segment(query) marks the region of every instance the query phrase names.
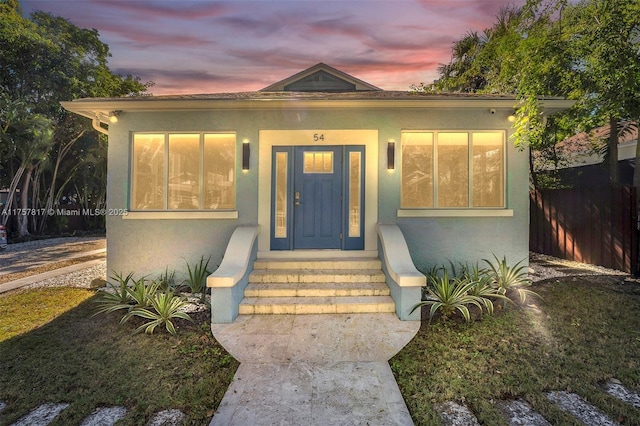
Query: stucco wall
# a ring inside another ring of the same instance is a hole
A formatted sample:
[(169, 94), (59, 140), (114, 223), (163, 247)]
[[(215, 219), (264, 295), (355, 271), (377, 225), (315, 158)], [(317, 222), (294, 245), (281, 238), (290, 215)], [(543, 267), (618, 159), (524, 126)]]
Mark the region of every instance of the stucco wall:
[[(156, 274), (167, 268), (184, 271), (185, 258), (194, 263), (201, 255), (212, 256), (212, 261), (219, 262), (233, 230), (240, 224), (256, 224), (258, 220), (258, 155), (259, 131), (269, 129), (377, 129), (379, 138), (378, 187), (380, 201), (377, 214), (379, 223), (398, 223), (404, 233), (416, 265), (442, 263), (451, 260), (469, 262), (491, 257), (491, 253), (501, 256), (506, 253), (512, 263), (526, 257), (528, 252), (528, 181), (527, 152), (515, 150), (511, 141), (507, 141), (507, 208), (514, 211), (513, 217), (483, 218), (397, 218), (400, 201), (400, 139), (402, 130), (477, 130), (508, 129), (507, 111), (490, 114), (489, 108), (453, 110), (441, 109), (357, 110), (254, 110), (133, 113), (123, 112), (118, 123), (110, 125), (109, 148), (108, 208), (129, 208), (131, 132), (216, 131), (236, 131), (238, 143), (236, 184), (238, 219), (160, 220), (127, 220), (117, 217), (107, 217), (108, 254), (107, 259), (109, 272)], [(251, 169), (247, 172), (241, 172), (241, 141), (246, 138), (251, 143)], [(386, 146), (388, 141), (396, 141), (396, 171), (386, 171)]]

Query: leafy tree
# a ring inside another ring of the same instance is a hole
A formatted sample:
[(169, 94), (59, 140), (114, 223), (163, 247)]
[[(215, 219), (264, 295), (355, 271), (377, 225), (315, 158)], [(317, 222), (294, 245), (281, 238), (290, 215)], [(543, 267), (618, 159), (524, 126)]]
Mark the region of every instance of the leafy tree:
[(557, 154), (553, 148), (558, 138), (570, 134), (574, 127), (566, 114), (547, 120), (542, 117), (538, 98), (542, 96), (570, 96), (571, 90), (569, 74), (575, 60), (569, 47), (569, 38), (562, 30), (556, 17), (560, 15), (564, 2), (545, 2), (541, 0), (529, 0), (523, 8), (507, 7), (500, 11), (493, 26), (484, 30), (481, 35), (469, 32), (453, 45), (451, 62), (440, 67), (440, 79), (430, 86), (421, 85), (419, 89), (436, 92), (444, 91), (515, 95), (520, 101), (515, 128), (514, 141), (517, 146), (530, 146), (530, 170), (534, 185), (539, 186), (534, 159), (535, 152), (541, 152), (543, 158), (557, 160)]
[[(88, 135), (96, 145), (102, 136), (92, 129), (89, 121), (66, 112), (60, 105), (60, 101), (82, 97), (125, 96), (143, 94), (152, 83), (142, 84), (138, 77), (114, 75), (108, 68), (107, 60), (110, 55), (108, 46), (100, 41), (97, 30), (78, 28), (66, 19), (42, 12), (34, 12), (29, 19), (23, 17), (17, 0), (0, 0), (0, 101), (0, 123), (2, 142), (0, 162), (1, 169), (10, 171), (5, 175), (0, 175), (0, 185), (4, 186), (15, 181), (21, 183), (20, 200), (21, 207), (40, 207), (49, 209), (58, 203), (60, 195), (73, 180), (79, 168), (73, 166), (80, 158), (69, 158), (77, 141)], [(46, 142), (37, 131), (39, 119), (27, 119), (31, 116), (47, 120), (53, 128)], [(31, 225), (36, 232), (44, 232), (47, 216), (33, 216), (37, 221)], [(19, 157), (15, 147), (15, 139), (19, 137), (23, 156)], [(27, 235), (28, 227), (20, 222), (19, 235)], [(8, 197), (12, 201), (18, 183), (9, 187), (14, 190)], [(32, 153), (32, 158), (27, 161), (27, 153)]]
[[(608, 149), (612, 182), (618, 182), (617, 145), (619, 133), (630, 122), (638, 122), (640, 105), (640, 3), (636, 0), (583, 0), (575, 4), (562, 0), (528, 0), (525, 6), (519, 9), (510, 8), (502, 10), (494, 25), (484, 31), (482, 36), (467, 34), (454, 44), (451, 62), (440, 68), (441, 78), (431, 86), (422, 85), (419, 89), (435, 91), (444, 90), (512, 94), (522, 101), (518, 110), (514, 136), (516, 145), (527, 145), (542, 158), (557, 162), (556, 143), (581, 130), (589, 131), (605, 124), (610, 126)], [(572, 110), (545, 120), (540, 113), (538, 96), (561, 96), (577, 100), (576, 106)], [(636, 168), (635, 185), (640, 189), (640, 171)], [(533, 185), (538, 185), (533, 163), (531, 162)], [(635, 163), (640, 163), (640, 148)]]
[[(577, 88), (581, 93), (577, 107), (583, 112), (582, 117), (583, 126), (589, 129), (605, 124), (609, 126), (608, 151), (607, 156), (612, 183), (618, 183), (618, 137), (623, 128), (621, 121), (637, 122), (640, 116), (640, 4), (637, 0), (586, 0), (568, 9), (567, 20), (572, 32), (573, 46), (580, 61), (575, 71), (576, 81), (581, 86)], [(635, 184), (640, 189), (640, 173), (636, 168)], [(640, 164), (640, 155), (636, 155), (636, 164)]]

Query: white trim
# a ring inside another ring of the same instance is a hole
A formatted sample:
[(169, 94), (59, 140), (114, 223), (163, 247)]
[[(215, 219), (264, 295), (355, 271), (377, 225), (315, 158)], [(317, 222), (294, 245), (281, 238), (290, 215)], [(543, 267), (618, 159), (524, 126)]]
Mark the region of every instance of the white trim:
[(468, 209), (397, 209), (397, 217), (413, 218), (428, 217), (513, 217), (514, 213), (513, 209), (475, 209), (472, 208)]
[(140, 220), (175, 219), (179, 220), (200, 219), (238, 219), (238, 211), (134, 211), (136, 212), (129, 211), (127, 215), (123, 215), (121, 219), (132, 220)]
[[(365, 251), (372, 251), (377, 250), (377, 239), (375, 226), (378, 221), (378, 198), (379, 142), (377, 129), (350, 130), (330, 129), (314, 129), (310, 130), (260, 130), (259, 134), (258, 207), (258, 222), (260, 229), (258, 244), (258, 252), (270, 252), (271, 212), (272, 146), (324, 146), (365, 145), (365, 195), (364, 206), (365, 210), (364, 237)], [(324, 134), (324, 140), (314, 141), (314, 134)], [(286, 251), (292, 256), (296, 255), (298, 251)]]
[[(408, 91), (405, 99), (316, 99), (296, 98), (284, 99), (270, 98), (253, 99), (179, 98), (172, 97), (168, 98), (154, 97), (142, 98), (108, 98), (104, 99), (96, 98), (87, 98), (61, 102), (62, 106), (67, 110), (92, 119), (101, 114), (107, 117), (110, 111), (117, 110), (127, 112), (175, 111), (201, 111), (239, 109), (275, 109), (279, 110), (288, 109), (307, 109), (376, 108), (394, 109), (405, 108), (434, 108), (438, 109), (451, 108), (471, 109), (476, 108), (488, 108), (501, 110), (505, 117), (512, 112), (520, 103), (517, 99), (460, 97), (427, 97), (419, 95), (411, 95)], [(550, 114), (567, 109), (573, 106), (575, 101), (571, 100), (551, 99), (541, 99), (540, 103), (546, 114)]]

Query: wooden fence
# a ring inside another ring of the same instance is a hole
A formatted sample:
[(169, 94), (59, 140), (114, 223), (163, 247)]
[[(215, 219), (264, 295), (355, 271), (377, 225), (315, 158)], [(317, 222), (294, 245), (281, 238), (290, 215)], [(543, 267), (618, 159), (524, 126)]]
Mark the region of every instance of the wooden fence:
[(537, 252), (547, 254), (561, 258), (602, 266), (634, 274), (638, 274), (638, 220), (636, 208), (636, 188), (629, 186), (607, 186), (591, 188), (547, 190), (535, 190), (530, 192), (530, 250)]

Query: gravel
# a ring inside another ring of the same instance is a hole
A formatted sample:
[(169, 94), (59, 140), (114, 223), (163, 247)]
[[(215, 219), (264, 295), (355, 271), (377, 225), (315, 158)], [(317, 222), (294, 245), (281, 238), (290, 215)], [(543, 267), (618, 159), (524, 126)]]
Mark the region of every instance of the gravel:
[(105, 279), (106, 275), (106, 263), (102, 263), (102, 264), (79, 270), (66, 274), (64, 274), (31, 284), (25, 287), (26, 288), (57, 287), (69, 287), (90, 288), (91, 281), (96, 278), (100, 278)]
[(556, 278), (580, 276), (608, 275), (612, 276), (629, 277), (627, 273), (595, 265), (591, 265), (578, 262), (560, 259), (552, 256), (531, 252), (530, 255), (529, 276), (533, 282)]

